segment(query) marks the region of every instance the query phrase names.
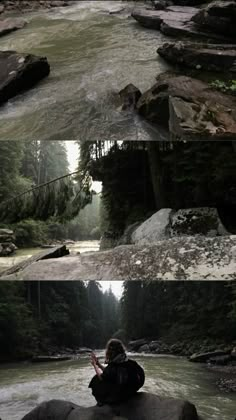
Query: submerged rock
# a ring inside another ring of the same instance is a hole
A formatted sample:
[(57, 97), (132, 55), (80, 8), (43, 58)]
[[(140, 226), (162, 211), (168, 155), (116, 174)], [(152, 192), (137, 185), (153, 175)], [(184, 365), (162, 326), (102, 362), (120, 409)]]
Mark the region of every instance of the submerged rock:
[(133, 109), (135, 109), (138, 101), (142, 95), (140, 90), (135, 86), (133, 84), (129, 84), (123, 89), (119, 92), (119, 95), (122, 102), (122, 110)]
[(168, 73), (164, 73), (157, 77), (157, 83), (150, 89), (142, 95), (137, 104), (137, 109), (140, 115), (152, 122), (168, 128), (174, 140), (235, 140), (236, 136), (236, 97), (222, 93), (212, 88), (206, 83), (190, 77), (179, 75), (175, 75)]
[(46, 58), (44, 57), (38, 57), (30, 54), (26, 54), (18, 53), (14, 51), (2, 51), (0, 54), (0, 105), (15, 96), (19, 93), (32, 87), (38, 82), (45, 77), (49, 75), (50, 71), (50, 67)]
[(85, 408), (66, 401), (54, 400), (42, 403), (21, 420), (43, 420), (47, 419), (54, 420), (178, 420), (182, 419), (187, 420), (198, 420), (199, 418), (195, 406), (191, 403), (187, 401), (170, 398), (158, 397), (157, 395), (141, 392), (126, 402), (110, 406), (94, 407)]
[(176, 237), (169, 239), (160, 241), (151, 245), (126, 245), (117, 247), (111, 250), (101, 252), (80, 254), (79, 256), (66, 257), (35, 262), (28, 265), (25, 260), (25, 268), (11, 275), (2, 274), (1, 280), (53, 280), (94, 280), (98, 281), (109, 280), (120, 280), (124, 281), (133, 280), (205, 280), (235, 280), (236, 276), (236, 259), (234, 253), (236, 246), (236, 236), (208, 237), (198, 235), (196, 236)]
[(190, 68), (197, 69), (201, 69), (207, 71), (217, 71), (222, 72), (227, 71), (232, 72), (236, 72), (236, 45), (220, 44), (208, 44), (184, 43), (180, 41), (175, 43), (164, 43), (157, 51), (160, 56), (170, 63), (183, 65)]
[(19, 19), (7, 18), (3, 20), (0, 20), (0, 37), (8, 34), (12, 32), (23, 28), (27, 23), (25, 20), (21, 19)]

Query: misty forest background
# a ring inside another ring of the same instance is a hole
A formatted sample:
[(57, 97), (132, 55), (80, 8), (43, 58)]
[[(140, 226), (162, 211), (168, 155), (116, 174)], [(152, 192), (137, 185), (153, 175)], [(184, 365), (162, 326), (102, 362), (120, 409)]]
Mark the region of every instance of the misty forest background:
[[(236, 150), (233, 142), (168, 142), (97, 142), (78, 144), (78, 167), (76, 173), (70, 176), (64, 176), (70, 173), (65, 143), (60, 141), (2, 142), (0, 144), (0, 228), (9, 227), (16, 232), (16, 246), (36, 246), (51, 240), (74, 239), (72, 240), (99, 239), (104, 234), (116, 239), (120, 238), (127, 226), (135, 222), (141, 222), (163, 207), (169, 207), (174, 209), (194, 207), (217, 207), (224, 226), (232, 233), (236, 232), (235, 214), (236, 210)], [(96, 194), (92, 189), (92, 180), (102, 182), (102, 194)]]
[(0, 362), (28, 359), (35, 354), (52, 354), (56, 352), (62, 352), (69, 348), (75, 350), (79, 347), (104, 348), (107, 340), (113, 336), (122, 339), (126, 344), (131, 340), (142, 338), (153, 340), (160, 339), (167, 343), (184, 343), (184, 349), (195, 348), (196, 343), (203, 343), (214, 348), (221, 344), (229, 344), (236, 340), (236, 291), (235, 282), (124, 282), (122, 297), (119, 301), (114, 295), (111, 290), (103, 292), (99, 283), (95, 282), (7, 282), (1, 281), (0, 286)]

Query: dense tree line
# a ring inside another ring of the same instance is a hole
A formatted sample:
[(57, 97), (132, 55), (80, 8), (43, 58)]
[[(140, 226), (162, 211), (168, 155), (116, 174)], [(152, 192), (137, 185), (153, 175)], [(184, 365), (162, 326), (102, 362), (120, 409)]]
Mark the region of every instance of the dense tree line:
[(146, 338), (153, 339), (163, 339), (174, 343), (177, 341), (204, 339), (215, 341), (231, 342), (236, 339), (236, 287), (233, 282), (161, 282), (125, 282), (121, 303), (122, 325), (126, 336), (129, 340), (134, 339)]
[(47, 354), (51, 351), (66, 348), (77, 348), (83, 346), (95, 348), (103, 348), (106, 342), (119, 328), (119, 307), (117, 299), (110, 290), (104, 293), (98, 283), (94, 282), (85, 283), (81, 282), (2, 282), (0, 284), (0, 360), (6, 360), (23, 359), (39, 353)]
[(209, 341), (215, 346), (219, 343), (232, 343), (236, 338), (236, 287), (234, 282), (141, 282), (125, 282), (120, 302), (110, 290), (104, 293), (98, 283), (94, 282), (85, 283), (81, 282), (5, 282), (1, 281), (0, 286), (0, 361), (18, 360), (30, 357), (34, 354), (49, 354), (55, 352), (63, 352), (66, 348), (75, 349), (79, 347), (104, 348), (106, 342), (111, 336), (120, 338), (126, 342), (142, 338), (153, 340), (159, 339), (167, 343), (186, 342), (191, 343)]

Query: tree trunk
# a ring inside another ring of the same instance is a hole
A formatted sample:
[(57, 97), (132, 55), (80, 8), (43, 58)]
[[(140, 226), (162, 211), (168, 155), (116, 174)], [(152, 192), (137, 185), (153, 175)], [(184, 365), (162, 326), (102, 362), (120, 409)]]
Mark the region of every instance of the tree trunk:
[(150, 169), (152, 183), (155, 201), (157, 210), (167, 207), (166, 198), (164, 190), (165, 186), (164, 185), (164, 171), (163, 164), (161, 158), (160, 144), (157, 140), (152, 142), (148, 142), (147, 149), (148, 147), (148, 153)]

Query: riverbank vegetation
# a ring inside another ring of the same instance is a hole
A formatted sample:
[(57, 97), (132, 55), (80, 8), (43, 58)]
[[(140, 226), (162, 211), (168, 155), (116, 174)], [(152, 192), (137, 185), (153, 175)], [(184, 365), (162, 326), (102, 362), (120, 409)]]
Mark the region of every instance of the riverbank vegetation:
[(16, 245), (21, 247), (30, 246), (37, 246), (52, 241), (67, 239), (75, 240), (94, 239), (100, 239), (99, 217), (100, 213), (100, 196), (91, 192), (91, 179), (89, 178), (86, 185), (80, 186), (78, 172), (76, 181), (70, 172), (65, 143), (58, 141), (45, 142), (41, 141), (19, 142), (0, 141), (0, 148), (1, 163), (0, 172), (0, 228), (9, 228), (14, 231), (16, 239)]
[(31, 358), (33, 355), (42, 354), (51, 355), (61, 353), (77, 354), (78, 347), (103, 348), (108, 338), (112, 336), (121, 338), (127, 344), (130, 340), (145, 339), (150, 341), (159, 340), (166, 344), (167, 353), (189, 355), (197, 351), (207, 351), (232, 346), (236, 339), (236, 292), (234, 282), (126, 282), (120, 303), (111, 291), (103, 293), (98, 283), (94, 282), (85, 283), (81, 282), (7, 282), (1, 281), (0, 286), (0, 358), (2, 362)]

